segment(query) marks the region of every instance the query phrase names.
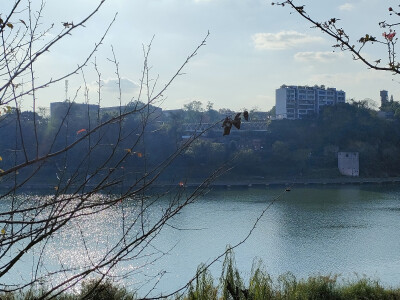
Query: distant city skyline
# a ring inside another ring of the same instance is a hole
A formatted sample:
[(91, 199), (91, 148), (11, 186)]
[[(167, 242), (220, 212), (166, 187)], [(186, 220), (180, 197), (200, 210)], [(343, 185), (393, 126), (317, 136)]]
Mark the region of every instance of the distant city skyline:
[[(178, 77), (164, 95), (166, 99), (158, 104), (164, 109), (180, 108), (192, 101), (213, 102), (215, 109), (228, 108), (235, 110), (257, 108), (262, 111), (269, 111), (275, 105), (275, 90), (283, 84), (294, 85), (323, 85), (346, 91), (346, 98), (360, 100), (370, 98), (379, 104), (381, 90), (386, 90), (398, 100), (400, 93), (400, 80), (388, 73), (369, 70), (360, 61), (354, 61), (348, 52), (333, 51), (332, 45), (336, 42), (311, 27), (307, 22), (287, 8), (272, 6), (270, 2), (258, 0), (247, 1), (233, 0), (136, 0), (132, 1), (108, 0), (84, 28), (80, 28), (37, 62), (37, 83), (67, 72), (83, 60), (100, 37), (118, 11), (117, 17), (96, 57), (98, 66), (103, 78), (102, 107), (119, 105), (117, 84), (114, 65), (106, 58), (112, 58), (111, 44), (119, 62), (119, 70), (122, 81), (122, 105), (137, 97), (143, 62), (143, 47), (153, 39), (150, 61), (153, 80), (159, 76), (158, 87), (163, 87), (187, 57), (210, 31), (206, 44), (183, 70), (184, 75)], [(339, 25), (344, 28), (355, 42), (367, 33), (381, 39), (384, 29), (378, 27), (379, 21), (392, 19), (388, 14), (388, 6), (398, 4), (394, 1), (383, 2), (376, 0), (366, 0), (317, 2), (306, 0), (299, 1), (310, 15), (322, 21), (335, 17), (340, 19)], [(77, 22), (94, 9), (99, 1), (82, 1), (72, 0), (67, 3), (63, 1), (47, 1), (42, 21), (44, 27), (54, 23), (56, 27), (45, 36), (51, 38), (62, 26), (62, 22)], [(49, 107), (50, 103), (65, 100), (64, 81), (37, 92), (38, 106)], [(69, 79), (68, 95), (79, 103), (84, 101), (83, 75), (78, 73)], [(89, 102), (95, 105), (98, 101), (96, 86), (97, 75), (91, 62), (85, 70), (85, 78), (89, 92)], [(372, 60), (387, 58), (386, 45), (377, 43), (364, 47), (365, 55)], [(23, 108), (30, 111), (32, 104), (27, 98), (23, 103)], [(4, 4), (4, 11), (12, 4)]]

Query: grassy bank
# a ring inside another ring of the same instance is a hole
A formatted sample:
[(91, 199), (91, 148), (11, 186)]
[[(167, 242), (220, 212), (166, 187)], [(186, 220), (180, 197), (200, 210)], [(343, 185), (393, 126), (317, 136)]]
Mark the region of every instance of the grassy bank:
[[(233, 253), (228, 253), (225, 258), (222, 273), (219, 281), (214, 280), (209, 271), (204, 269), (204, 265), (198, 267), (198, 275), (186, 291), (169, 298), (174, 300), (258, 300), (271, 299), (275, 300), (306, 299), (330, 299), (334, 300), (361, 299), (400, 299), (400, 288), (395, 289), (383, 287), (378, 281), (365, 278), (354, 280), (345, 279), (335, 275), (315, 276), (304, 279), (298, 279), (293, 275), (289, 273), (281, 275), (275, 280), (267, 273), (261, 262), (254, 262), (249, 282), (245, 283), (236, 267)], [(83, 283), (80, 292), (74, 294), (66, 292), (53, 298), (59, 300), (79, 300), (83, 299), (96, 300), (130, 300), (141, 299), (134, 294), (128, 291), (123, 287), (108, 281), (99, 282), (95, 280), (90, 280)], [(19, 293), (0, 293), (0, 300), (31, 300), (38, 299), (46, 295), (46, 289), (35, 289)]]

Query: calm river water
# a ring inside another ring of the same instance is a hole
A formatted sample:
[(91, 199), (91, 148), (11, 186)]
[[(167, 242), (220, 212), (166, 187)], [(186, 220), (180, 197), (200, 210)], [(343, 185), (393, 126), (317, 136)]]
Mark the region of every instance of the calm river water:
[[(245, 238), (260, 213), (279, 195), (282, 196), (270, 206), (247, 241), (234, 250), (237, 265), (244, 278), (248, 278), (254, 258), (261, 258), (266, 269), (274, 278), (286, 272), (291, 272), (298, 278), (314, 275), (339, 274), (346, 278), (354, 278), (365, 275), (373, 279), (379, 279), (385, 286), (400, 286), (400, 186), (392, 185), (373, 185), (345, 186), (294, 187), (288, 193), (282, 188), (214, 190), (184, 209), (154, 241), (152, 245), (155, 249), (168, 253), (159, 260), (147, 265), (142, 276), (149, 274), (164, 274), (154, 293), (172, 291), (186, 283), (194, 274), (199, 264), (209, 262), (225, 250), (228, 244), (233, 245)], [(82, 244), (73, 241), (80, 238), (77, 228), (69, 228), (47, 247), (50, 263), (73, 260), (78, 261), (85, 251)], [(116, 234), (120, 225), (117, 214), (107, 213), (100, 218), (90, 219), (79, 229), (90, 229), (93, 240), (89, 247), (95, 257), (96, 251)], [(18, 270), (8, 276), (9, 281), (19, 280), (22, 274), (31, 271), (20, 265)], [(219, 278), (222, 262), (218, 261), (211, 269), (214, 277)], [(130, 262), (118, 269), (124, 271), (138, 267)], [(134, 287), (135, 281), (131, 279), (126, 285)], [(163, 208), (154, 206), (154, 211)]]

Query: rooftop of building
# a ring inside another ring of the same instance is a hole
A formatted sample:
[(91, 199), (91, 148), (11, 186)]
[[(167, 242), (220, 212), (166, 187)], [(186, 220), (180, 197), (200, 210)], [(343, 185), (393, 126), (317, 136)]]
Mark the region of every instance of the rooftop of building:
[(336, 88), (328, 87), (324, 86), (326, 85), (322, 85), (318, 86), (318, 85), (311, 86), (303, 85), (305, 86), (297, 85), (289, 85), (283, 84), (280, 88), (288, 89), (292, 88), (293, 89), (298, 89), (315, 90), (317, 89), (322, 90), (328, 90), (332, 91), (343, 92), (342, 90), (337, 90)]

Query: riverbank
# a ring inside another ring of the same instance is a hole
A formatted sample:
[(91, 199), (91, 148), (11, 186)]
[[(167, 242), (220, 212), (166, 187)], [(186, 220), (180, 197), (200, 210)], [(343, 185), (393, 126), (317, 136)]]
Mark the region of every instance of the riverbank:
[[(252, 268), (249, 282), (245, 283), (236, 267), (234, 259), (229, 252), (224, 260), (222, 275), (218, 281), (214, 279), (209, 271), (201, 264), (198, 269), (196, 277), (191, 281), (183, 291), (160, 297), (169, 300), (211, 300), (232, 299), (245, 300), (249, 299), (256, 300), (315, 299), (350, 300), (356, 299), (385, 300), (400, 299), (400, 288), (384, 287), (379, 283), (381, 282), (364, 277), (354, 280), (343, 278), (337, 275), (313, 276), (303, 279), (298, 279), (291, 273), (284, 274), (274, 279), (267, 273), (264, 266), (260, 263), (254, 263)], [(8, 300), (21, 299), (46, 299), (50, 298), (58, 300), (106, 299), (119, 300), (130, 300), (143, 299), (136, 293), (129, 290), (125, 287), (109, 279), (103, 280), (90, 279), (82, 282), (81, 286), (70, 288), (58, 294), (50, 289), (33, 287), (25, 291), (15, 292), (0, 292), (0, 299)]]
[[(339, 185), (386, 184), (400, 184), (400, 177), (387, 177), (383, 178), (377, 177), (348, 177), (326, 178), (306, 178), (298, 177), (300, 178), (286, 179), (254, 178), (245, 179), (221, 180), (216, 180), (210, 184), (211, 187), (224, 189), (235, 188), (248, 188), (255, 187), (253, 188), (274, 187), (289, 187), (313, 185)], [(154, 182), (151, 187), (158, 188), (165, 188), (175, 187), (180, 185), (184, 187), (198, 187), (203, 182), (199, 179), (188, 179), (187, 181), (173, 182)], [(18, 189), (23, 191), (44, 190), (53, 190), (55, 186), (47, 183), (29, 183)], [(0, 188), (7, 189), (13, 188), (11, 185), (3, 184)], [(92, 188), (96, 186), (90, 184), (86, 187)], [(121, 189), (120, 185), (117, 189)]]
[[(400, 184), (400, 177), (391, 177), (381, 178), (377, 177), (373, 178), (351, 177), (339, 177), (337, 178), (307, 178), (285, 179), (277, 179), (275, 180), (259, 178), (261, 179), (253, 179), (234, 181), (219, 181), (217, 180), (210, 185), (213, 187), (221, 188), (246, 187), (261, 187), (286, 186), (291, 187), (296, 186), (319, 185), (351, 185), (374, 184)], [(188, 187), (193, 187), (197, 186), (202, 182), (198, 181), (194, 182), (192, 181), (188, 181), (183, 184)], [(171, 185), (169, 184), (161, 184), (161, 186)]]

